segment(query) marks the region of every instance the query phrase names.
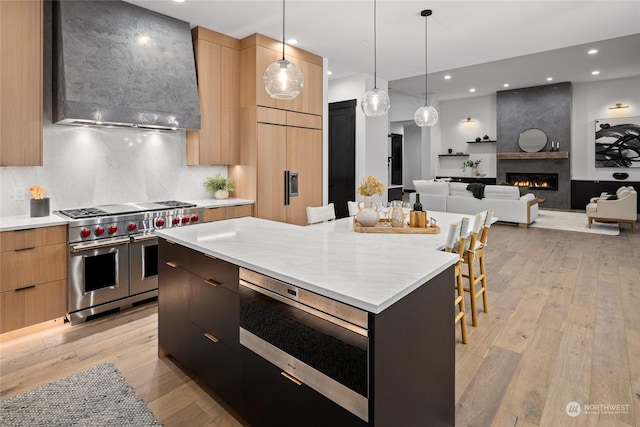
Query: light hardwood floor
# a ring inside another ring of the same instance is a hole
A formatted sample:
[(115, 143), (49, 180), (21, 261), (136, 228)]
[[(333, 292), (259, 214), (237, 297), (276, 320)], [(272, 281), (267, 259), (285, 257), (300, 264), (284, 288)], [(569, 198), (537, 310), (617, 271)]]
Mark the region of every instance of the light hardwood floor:
[[(495, 225), (491, 228), (487, 253), (490, 313), (480, 312), (478, 328), (469, 326), (469, 344), (462, 344), (456, 327), (456, 426), (640, 426), (640, 233), (631, 234), (628, 226), (623, 226), (620, 237)], [(157, 307), (152, 303), (72, 327), (68, 325), (2, 343), (0, 349), (0, 398), (6, 398), (105, 361), (113, 362), (162, 423), (168, 426), (237, 426), (243, 423), (230, 414), (222, 401), (208, 394), (169, 359), (157, 357)], [(569, 417), (564, 409), (572, 401), (590, 405), (593, 413)], [(607, 413), (603, 405), (617, 405), (618, 413)]]

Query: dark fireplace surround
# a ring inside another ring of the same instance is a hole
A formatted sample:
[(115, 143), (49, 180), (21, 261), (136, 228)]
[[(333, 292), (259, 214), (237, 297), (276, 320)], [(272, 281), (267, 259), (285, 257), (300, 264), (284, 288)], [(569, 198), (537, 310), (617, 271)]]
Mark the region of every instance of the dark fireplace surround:
[[(569, 209), (571, 205), (571, 176), (570, 163), (571, 133), (571, 82), (561, 83), (497, 92), (497, 136), (496, 151), (498, 155), (503, 153), (519, 155), (497, 159), (497, 183), (508, 181), (506, 173), (515, 173), (519, 175), (546, 174), (557, 174), (557, 191), (550, 191), (541, 187), (530, 186), (530, 192), (545, 200), (543, 208)], [(530, 157), (524, 156), (518, 144), (518, 137), (523, 131), (534, 128), (539, 129), (545, 132), (548, 138), (547, 144), (541, 151)], [(559, 142), (563, 156), (558, 156), (551, 149), (551, 141)]]
[(538, 173), (516, 172), (506, 172), (506, 180), (509, 184), (517, 186), (527, 187), (531, 190), (558, 191), (558, 173)]

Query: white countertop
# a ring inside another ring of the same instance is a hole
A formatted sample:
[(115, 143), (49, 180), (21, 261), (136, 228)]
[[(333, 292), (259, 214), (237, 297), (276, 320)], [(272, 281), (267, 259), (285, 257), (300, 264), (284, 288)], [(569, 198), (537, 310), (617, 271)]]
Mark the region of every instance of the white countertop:
[[(437, 250), (443, 246), (446, 238), (446, 230), (436, 234), (389, 234), (355, 233), (352, 228), (352, 218), (304, 227), (249, 217), (156, 231), (157, 235), (198, 251), (209, 254), (238, 265), (373, 313), (379, 313), (455, 263), (457, 256)], [(464, 215), (429, 212), (445, 230), (449, 223), (460, 220)]]
[(41, 217), (31, 217), (27, 215), (19, 216), (0, 217), (0, 232), (42, 227), (61, 225), (66, 225), (69, 221), (55, 214), (50, 214), (49, 216)]
[(254, 200), (242, 199), (238, 198), (216, 199), (211, 199), (184, 200), (186, 201), (184, 202), (196, 204), (198, 207), (211, 208), (218, 208), (222, 207), (243, 205), (250, 204), (254, 204)]

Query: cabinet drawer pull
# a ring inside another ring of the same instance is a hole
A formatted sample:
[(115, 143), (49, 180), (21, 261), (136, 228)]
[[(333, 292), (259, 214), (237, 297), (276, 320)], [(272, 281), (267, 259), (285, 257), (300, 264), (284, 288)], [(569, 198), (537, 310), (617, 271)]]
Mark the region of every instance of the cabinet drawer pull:
[(173, 268), (179, 267), (177, 266), (179, 265), (174, 262), (166, 262), (166, 266), (167, 265)]
[(16, 292), (25, 290), (34, 288), (37, 286), (35, 285), (30, 285), (20, 288), (18, 288), (14, 290)]
[(204, 255), (209, 258), (216, 260), (218, 258), (212, 255), (208, 254), (207, 254), (205, 253)]
[(293, 382), (299, 386), (302, 385), (302, 381), (284, 371), (282, 371), (281, 374), (282, 375), (286, 378)]
[(203, 335), (211, 341), (215, 343), (219, 342), (219, 339), (213, 335), (209, 333), (206, 333)]
[(221, 284), (217, 282), (212, 279), (205, 279), (204, 281), (205, 283), (214, 287), (220, 286)]
[(17, 249), (13, 250), (16, 252), (31, 250), (35, 249), (35, 246), (31, 247), (29, 247)]

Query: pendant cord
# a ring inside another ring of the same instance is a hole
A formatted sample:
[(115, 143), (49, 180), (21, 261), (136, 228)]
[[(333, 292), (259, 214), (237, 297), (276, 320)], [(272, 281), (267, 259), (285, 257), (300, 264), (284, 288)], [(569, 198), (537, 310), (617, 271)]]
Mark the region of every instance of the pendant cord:
[(282, 26), (283, 30), (282, 49), (283, 50), (282, 55), (282, 60), (285, 60), (285, 0), (283, 0), (283, 19)]
[(374, 0), (374, 89), (378, 88), (377, 87), (377, 36), (376, 19), (377, 15), (376, 0)]
[(428, 106), (428, 76), (427, 78), (428, 72), (428, 20), (428, 16), (429, 15), (425, 16), (425, 106)]

